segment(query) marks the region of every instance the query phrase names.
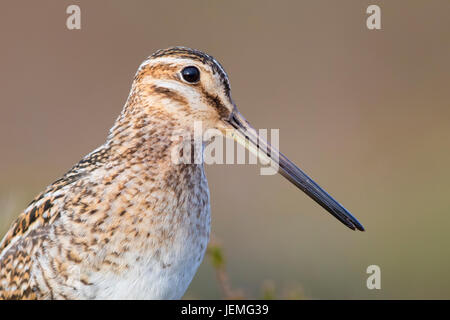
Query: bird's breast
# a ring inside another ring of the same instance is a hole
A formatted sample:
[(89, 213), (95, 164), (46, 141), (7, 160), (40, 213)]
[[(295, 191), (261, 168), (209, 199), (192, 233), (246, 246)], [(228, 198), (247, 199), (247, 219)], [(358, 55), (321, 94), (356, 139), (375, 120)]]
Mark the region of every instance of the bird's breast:
[[(210, 231), (210, 207), (208, 186), (203, 166), (197, 165), (183, 165), (163, 172), (156, 178), (140, 184), (129, 180), (121, 193), (109, 207), (115, 213), (110, 213), (113, 217), (109, 222), (115, 229), (106, 246), (96, 253), (95, 263), (99, 266), (99, 272), (92, 272), (89, 277), (91, 283), (96, 283), (95, 296), (101, 299), (131, 298), (136, 299), (178, 299), (182, 297), (202, 261), (208, 243)], [(105, 197), (112, 194), (106, 192)]]

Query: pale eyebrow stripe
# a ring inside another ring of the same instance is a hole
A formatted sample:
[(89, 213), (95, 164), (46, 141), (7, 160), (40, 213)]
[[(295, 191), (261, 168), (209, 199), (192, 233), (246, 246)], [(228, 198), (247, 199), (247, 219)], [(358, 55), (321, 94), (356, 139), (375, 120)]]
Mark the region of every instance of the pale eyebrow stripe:
[(150, 65), (161, 64), (170, 64), (168, 65), (185, 64), (190, 63), (199, 65), (197, 64), (199, 63), (194, 60), (185, 58), (167, 57), (161, 57), (157, 58), (149, 58), (147, 59), (139, 66), (138, 71), (139, 71), (143, 68)]

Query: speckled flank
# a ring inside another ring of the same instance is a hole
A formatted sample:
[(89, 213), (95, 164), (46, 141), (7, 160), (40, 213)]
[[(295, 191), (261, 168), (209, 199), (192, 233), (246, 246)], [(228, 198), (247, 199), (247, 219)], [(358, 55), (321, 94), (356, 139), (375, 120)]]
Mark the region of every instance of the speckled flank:
[[(229, 116), (233, 106), (230, 96), (228, 79), (223, 69), (212, 57), (194, 50), (177, 47), (157, 52), (142, 64), (136, 75), (125, 107), (111, 130), (105, 143), (87, 156), (35, 198), (14, 223), (0, 244), (0, 299), (98, 299), (135, 298), (176, 299), (182, 297), (203, 258), (210, 234), (210, 215), (209, 192), (203, 164), (176, 164), (171, 161), (171, 152), (183, 142), (171, 138), (178, 129), (191, 131), (195, 120), (202, 120), (206, 128), (215, 127), (225, 117)], [(197, 65), (202, 70), (202, 81), (195, 85), (185, 83), (180, 77), (179, 70), (189, 64)]]

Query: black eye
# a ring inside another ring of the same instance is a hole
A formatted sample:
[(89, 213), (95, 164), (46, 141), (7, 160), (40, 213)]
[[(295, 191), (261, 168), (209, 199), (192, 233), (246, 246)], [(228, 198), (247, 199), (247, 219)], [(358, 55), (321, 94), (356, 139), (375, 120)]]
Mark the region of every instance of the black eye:
[(182, 76), (184, 80), (190, 83), (195, 83), (199, 81), (200, 77), (200, 72), (197, 67), (191, 66), (187, 66), (189, 67), (185, 67), (181, 72)]

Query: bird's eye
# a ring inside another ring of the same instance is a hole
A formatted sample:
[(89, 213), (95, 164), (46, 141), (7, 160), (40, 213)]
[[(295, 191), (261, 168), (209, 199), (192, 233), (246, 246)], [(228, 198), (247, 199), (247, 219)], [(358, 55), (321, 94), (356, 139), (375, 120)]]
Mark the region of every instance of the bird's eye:
[(199, 81), (200, 77), (200, 72), (198, 68), (194, 66), (187, 66), (189, 67), (185, 67), (181, 72), (181, 74), (184, 80), (190, 83), (195, 83)]

